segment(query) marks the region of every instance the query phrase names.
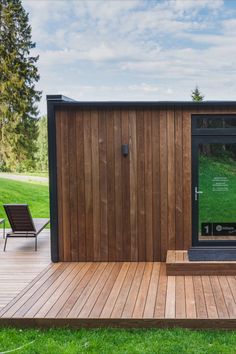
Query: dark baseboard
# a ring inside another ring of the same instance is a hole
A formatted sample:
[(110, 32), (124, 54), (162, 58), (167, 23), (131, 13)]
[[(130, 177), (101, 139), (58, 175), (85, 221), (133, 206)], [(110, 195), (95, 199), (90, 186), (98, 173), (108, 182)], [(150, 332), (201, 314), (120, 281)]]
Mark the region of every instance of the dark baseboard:
[(188, 252), (189, 261), (236, 261), (236, 247), (191, 247)]

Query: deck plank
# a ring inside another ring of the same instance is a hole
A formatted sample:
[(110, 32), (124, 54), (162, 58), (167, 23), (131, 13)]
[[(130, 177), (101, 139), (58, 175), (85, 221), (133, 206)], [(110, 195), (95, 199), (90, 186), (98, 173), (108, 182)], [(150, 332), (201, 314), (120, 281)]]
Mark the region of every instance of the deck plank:
[(66, 302), (70, 296), (75, 290), (77, 286), (83, 278), (84, 276), (87, 272), (91, 265), (90, 261), (85, 263), (79, 263), (77, 267), (78, 270), (76, 276), (72, 279), (70, 283), (65, 290), (63, 287), (63, 291), (60, 297), (56, 300), (51, 308), (47, 313), (45, 317), (52, 318), (57, 317), (58, 314), (61, 308), (66, 307)]
[(147, 262), (149, 263), (146, 263), (140, 288), (138, 292), (137, 298), (133, 313), (133, 318), (142, 318), (146, 302), (148, 290), (152, 272), (153, 267), (153, 263)]
[(200, 318), (207, 318), (207, 312), (206, 307), (204, 294), (202, 285), (202, 281), (201, 276), (194, 276), (193, 279), (194, 289), (196, 305), (196, 309), (197, 317)]
[(220, 285), (219, 280), (217, 276), (212, 276), (211, 279), (211, 283), (214, 294), (216, 304), (219, 317), (220, 318), (229, 318), (229, 316), (226, 305), (222, 290)]
[(109, 263), (104, 262), (100, 263), (92, 276), (90, 281), (88, 282), (83, 290), (72, 308), (69, 313), (67, 317), (70, 318), (77, 318), (80, 312), (90, 295), (100, 278), (108, 264)]
[(96, 298), (96, 303), (95, 303), (91, 312), (90, 313), (89, 317), (94, 318), (99, 318), (104, 306), (106, 303), (112, 289), (119, 273), (121, 269), (122, 265), (122, 263), (118, 262), (117, 264), (116, 262), (110, 274), (109, 278), (106, 283), (97, 299)]
[(236, 316), (236, 303), (235, 301), (229, 285), (226, 278), (221, 276), (218, 277), (219, 281), (226, 305), (229, 315), (230, 318), (235, 318)]
[(212, 289), (211, 283), (209, 277), (210, 276), (205, 276), (203, 277), (202, 278), (202, 283), (205, 297), (207, 313), (208, 314), (208, 318), (218, 318), (218, 315), (216, 306), (214, 296)]
[(159, 283), (160, 275), (160, 268), (161, 264), (155, 262), (153, 265), (152, 273), (151, 276), (150, 283), (147, 295), (145, 307), (143, 317), (146, 318), (153, 318), (155, 309), (156, 300), (156, 296)]
[(55, 287), (52, 287), (49, 289), (50, 293), (44, 293), (44, 295), (41, 299), (41, 301), (43, 305), (40, 304), (37, 312), (36, 312), (34, 317), (40, 318), (41, 317), (45, 317), (52, 307), (64, 293), (65, 291), (76, 276), (80, 271), (83, 266), (83, 264), (79, 263), (80, 264), (74, 263), (76, 264), (72, 264), (72, 266), (70, 270), (67, 268), (69, 270), (68, 274), (64, 272), (65, 279), (62, 282), (62, 279), (59, 279), (59, 285), (55, 290)]
[(32, 299), (34, 299), (34, 296), (47, 280), (51, 281), (50, 280), (50, 277), (58, 270), (61, 265), (60, 264), (56, 264), (49, 268), (47, 271), (36, 283), (32, 284), (32, 282), (29, 286), (29, 288), (27, 291), (19, 294), (19, 300), (17, 296), (17, 300), (13, 299), (11, 307), (1, 316), (4, 317), (12, 317), (15, 313), (20, 311), (21, 307), (25, 307), (28, 306), (28, 302)]
[(167, 277), (164, 275), (166, 274), (165, 265), (161, 264), (160, 274), (160, 278), (159, 285), (157, 290), (156, 305), (155, 304), (154, 318), (164, 318), (165, 316), (166, 295), (167, 289)]
[[(186, 316), (186, 298), (185, 287), (184, 276), (180, 276), (176, 277), (176, 318), (185, 318)], [(188, 294), (187, 295), (188, 297)]]
[(44, 317), (44, 311), (41, 312), (43, 306), (44, 306), (48, 299), (53, 298), (59, 288), (64, 288), (64, 282), (71, 276), (71, 272), (72, 272), (76, 265), (76, 263), (68, 263), (70, 264), (65, 264), (65, 267), (62, 272), (60, 270), (56, 280), (53, 279), (53, 282), (51, 282), (47, 283), (48, 287), (46, 287), (46, 285), (42, 288), (47, 289), (42, 294), (40, 290), (40, 295), (41, 295), (33, 304), (29, 309), (24, 316), (26, 318), (36, 317), (37, 313), (40, 312), (38, 317)]
[(24, 299), (24, 303), (22, 303), (22, 305), (13, 315), (13, 317), (22, 317), (26, 315), (26, 314), (31, 308), (42, 296), (47, 290), (49, 286), (53, 285), (54, 283), (61, 275), (67, 267), (67, 263), (64, 263), (59, 265), (60, 266), (56, 268), (55, 266), (52, 268), (53, 272), (49, 278), (43, 278), (43, 282), (41, 282), (41, 284), (37, 283), (32, 289), (33, 296), (31, 296), (29, 292), (25, 295), (27, 295), (27, 299)]
[(169, 276), (167, 282), (167, 292), (166, 297), (165, 314), (165, 318), (175, 318), (175, 314), (176, 312), (175, 310), (176, 304), (175, 300), (176, 292), (175, 284), (176, 286), (176, 277), (172, 276)]
[(0, 313), (6, 306), (9, 303), (39, 275), (42, 271), (46, 270), (46, 267), (51, 263), (50, 254), (50, 229), (45, 229), (40, 234), (38, 238), (38, 251), (34, 252), (34, 239), (10, 239), (8, 240), (6, 252), (3, 252), (4, 240), (0, 232)]
[(123, 312), (121, 317), (126, 318), (131, 318), (133, 313), (134, 308), (138, 294), (143, 275), (145, 264), (144, 262), (140, 262), (137, 267), (135, 275), (131, 286)]
[(111, 316), (113, 318), (120, 318), (123, 312), (124, 307), (132, 284), (138, 263), (134, 262), (136, 263), (131, 263), (131, 264), (127, 273), (122, 287), (120, 292), (118, 296), (114, 307)]
[(105, 286), (106, 282), (110, 275), (113, 269), (115, 264), (113, 262), (109, 262), (111, 263), (108, 263), (97, 283), (80, 312), (77, 317), (80, 318), (85, 318), (89, 317), (91, 311), (97, 299), (101, 293), (102, 290)]
[(233, 296), (236, 303), (236, 277), (232, 276), (227, 276), (226, 278), (228, 282)]
[[(30, 283), (21, 291), (16, 298), (9, 303), (3, 292), (0, 296), (4, 309), (0, 313), (0, 325), (33, 326), (62, 326), (67, 325), (77, 327), (107, 327), (111, 326), (126, 327), (167, 327), (180, 326), (194, 328), (236, 328), (236, 276), (217, 276), (213, 275), (205, 276), (166, 276), (166, 264), (154, 262), (93, 262), (69, 263), (50, 264)], [(15, 286), (13, 282), (3, 283), (1, 288), (6, 289), (10, 283), (8, 292), (15, 291)]]
[(130, 263), (126, 262), (122, 264), (122, 267), (119, 273), (112, 289), (108, 297), (106, 304), (105, 304), (101, 314), (100, 317), (103, 318), (109, 318), (111, 315), (116, 302), (118, 296), (122, 287), (124, 281), (126, 277), (126, 275), (130, 266)]
[(82, 278), (83, 279), (79, 279), (78, 283), (76, 285), (75, 289), (72, 290), (71, 293), (66, 294), (66, 300), (64, 304), (59, 310), (58, 315), (57, 313), (57, 318), (66, 318), (72, 309), (76, 302), (87, 285), (98, 267), (98, 263), (92, 263), (88, 270), (87, 271)]

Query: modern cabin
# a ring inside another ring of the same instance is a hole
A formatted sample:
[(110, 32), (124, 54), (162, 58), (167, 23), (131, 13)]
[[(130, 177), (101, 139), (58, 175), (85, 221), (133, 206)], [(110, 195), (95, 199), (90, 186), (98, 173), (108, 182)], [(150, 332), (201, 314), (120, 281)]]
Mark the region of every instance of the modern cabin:
[(51, 239), (52, 262), (81, 262), (120, 262), (155, 262), (166, 261), (168, 251), (180, 250), (188, 254), (190, 261), (236, 261), (236, 102), (77, 102), (60, 95), (47, 96), (48, 116), (50, 181)]

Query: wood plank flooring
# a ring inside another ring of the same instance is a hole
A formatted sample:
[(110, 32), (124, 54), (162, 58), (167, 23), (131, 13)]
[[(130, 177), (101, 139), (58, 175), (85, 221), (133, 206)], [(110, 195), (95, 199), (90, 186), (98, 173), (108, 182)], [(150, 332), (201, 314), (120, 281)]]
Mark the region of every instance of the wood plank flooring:
[(188, 256), (188, 252), (184, 250), (168, 250), (167, 254), (166, 263), (166, 269), (167, 275), (173, 276), (182, 275), (236, 275), (236, 261), (189, 261)]
[(51, 262), (50, 257), (50, 231), (47, 229), (38, 236), (38, 251), (34, 252), (34, 239), (32, 238), (8, 239), (6, 252), (3, 252), (4, 240), (2, 237), (2, 230), (0, 230), (0, 310), (16, 296), (21, 291)]
[(49, 264), (41, 274), (36, 277), (25, 289), (0, 312), (0, 325), (39, 326), (61, 326), (68, 325), (72, 327), (169, 327), (178, 326), (194, 328), (236, 328), (236, 276), (166, 276), (166, 263), (138, 262), (90, 262)]

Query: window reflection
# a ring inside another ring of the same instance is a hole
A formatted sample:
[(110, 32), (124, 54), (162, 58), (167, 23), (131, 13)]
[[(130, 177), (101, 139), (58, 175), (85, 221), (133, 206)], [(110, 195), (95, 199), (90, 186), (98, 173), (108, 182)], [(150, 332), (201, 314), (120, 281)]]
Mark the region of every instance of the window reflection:
[(208, 239), (215, 240), (236, 240), (236, 144), (210, 143), (212, 144), (199, 144), (199, 190), (203, 192), (199, 196), (199, 239), (204, 240)]

